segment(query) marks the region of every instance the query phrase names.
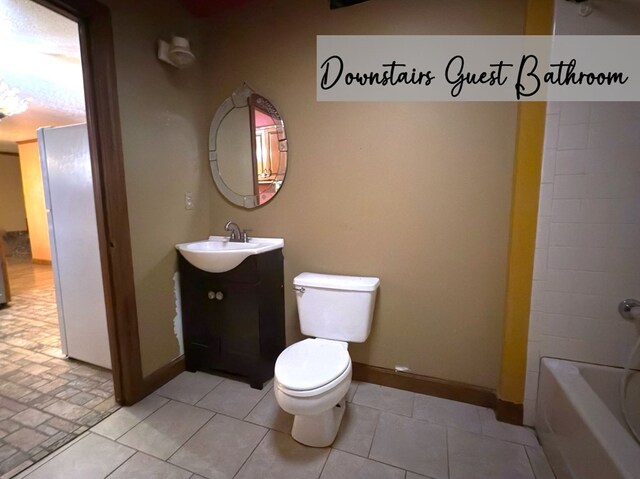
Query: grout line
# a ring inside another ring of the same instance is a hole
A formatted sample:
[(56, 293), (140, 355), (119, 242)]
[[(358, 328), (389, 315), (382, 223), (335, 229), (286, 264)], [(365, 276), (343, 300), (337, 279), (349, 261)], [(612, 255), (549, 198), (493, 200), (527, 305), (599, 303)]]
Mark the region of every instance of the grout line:
[(446, 453), (447, 465), (447, 477), (451, 477), (451, 463), (449, 445), (449, 427), (445, 427), (445, 442), (447, 454)]
[(413, 392), (412, 391), (411, 404), (411, 411), (409, 416), (410, 418), (414, 418), (415, 402), (416, 397), (417, 393)]
[(330, 456), (333, 449), (331, 446), (328, 446), (329, 450), (328, 454), (326, 456), (319, 474), (318, 477), (318, 479), (321, 477), (324, 470), (328, 461), (329, 457)]
[[(273, 389), (273, 384), (272, 384), (267, 391), (260, 399), (241, 420), (245, 421), (247, 417), (251, 415), (251, 414), (257, 407), (267, 396)], [(246, 421), (249, 422), (251, 421)]]
[[(125, 463), (132, 459), (136, 455), (140, 454), (162, 462), (170, 466), (172, 466), (191, 474), (189, 477), (196, 475), (196, 473), (181, 466), (173, 463), (171, 463), (167, 460), (162, 460), (152, 455), (136, 449), (132, 448), (136, 451)], [(108, 479), (115, 471), (114, 469), (105, 479)], [(118, 470), (124, 463), (117, 467)]]
[[(170, 459), (185, 445), (201, 430), (208, 424), (210, 423), (217, 414), (215, 412), (211, 418), (210, 418), (203, 424), (199, 427), (172, 453), (163, 461), (168, 462), (169, 462)], [(211, 412), (213, 411), (209, 411), (207, 412)]]
[(139, 451), (134, 448), (131, 448), (134, 452), (124, 461), (120, 464), (112, 471), (107, 475), (105, 479), (107, 479), (110, 477), (119, 469), (132, 459)]
[(372, 447), (375, 440), (375, 438), (378, 428), (382, 415), (382, 410), (378, 416), (372, 437), (372, 438), (366, 457), (370, 459)]
[(528, 460), (528, 464), (532, 473), (532, 475), (534, 478), (536, 477), (535, 470), (532, 463), (531, 457), (527, 448), (523, 446), (525, 451), (526, 456)]
[(236, 478), (242, 469), (248, 462), (249, 460), (258, 448), (262, 442), (264, 442), (267, 436), (267, 435), (273, 430), (269, 428), (265, 428), (267, 429), (264, 435), (252, 450), (245, 460), (243, 462), (236, 472), (233, 477)]
[(68, 443), (54, 451), (49, 454), (39, 461), (33, 464), (28, 468), (24, 470), (17, 476), (13, 479), (18, 479), (27, 478), (34, 472), (74, 445), (79, 442), (86, 437), (91, 434), (90, 431), (86, 431), (78, 436)]
[[(167, 404), (168, 404), (169, 400), (161, 396), (156, 396), (167, 401), (160, 405), (155, 409), (151, 411), (145, 416), (141, 418), (114, 439), (103, 434), (97, 431), (93, 431), (93, 428), (97, 426), (104, 421), (122, 409), (126, 411), (126, 407), (122, 407), (101, 421), (97, 424), (90, 428), (89, 431), (111, 440), (118, 442), (118, 440), (149, 417), (160, 409)], [(155, 395), (153, 393), (148, 396)]]

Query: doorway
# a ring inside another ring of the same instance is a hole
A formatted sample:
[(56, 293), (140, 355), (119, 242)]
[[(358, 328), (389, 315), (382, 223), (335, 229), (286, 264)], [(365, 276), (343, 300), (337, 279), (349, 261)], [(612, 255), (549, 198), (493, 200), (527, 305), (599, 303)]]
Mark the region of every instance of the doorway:
[[(117, 409), (111, 371), (73, 360), (77, 359), (109, 368), (110, 361), (94, 195), (86, 124), (39, 129), (36, 143), (36, 128), (48, 125), (64, 125), (86, 121), (78, 28), (75, 22), (29, 0), (1, 0), (5, 40), (0, 60), (3, 65), (0, 137), (4, 142), (18, 140), (19, 156), (3, 155), (6, 164), (18, 162), (24, 200), (20, 206), (6, 199), (0, 207), (4, 210), (14, 208), (26, 215), (28, 227), (12, 228), (16, 219), (4, 214), (2, 220), (11, 223), (9, 229), (28, 230), (28, 235), (7, 235), (3, 272), (8, 284), (0, 315), (0, 475), (11, 474), (64, 445)], [(79, 336), (76, 332), (91, 322), (100, 324), (100, 334)], [(28, 99), (21, 98), (19, 89)]]
[(152, 389), (152, 381), (143, 380), (141, 367), (129, 229), (117, 100), (114, 57), (110, 15), (108, 8), (95, 0), (34, 0), (38, 3), (76, 22), (79, 29), (86, 111), (91, 158), (91, 169), (95, 191), (95, 200), (99, 246), (113, 376), (115, 398), (119, 404), (128, 405), (135, 403)]
[[(79, 36), (77, 23), (29, 0), (0, 0), (3, 48), (0, 52), (0, 111), (4, 117), (0, 127), (0, 143), (6, 148), (17, 146), (20, 177), (12, 178), (11, 171), (5, 167), (3, 183), (8, 184), (13, 181), (22, 185), (22, 195), (6, 196), (0, 207), (0, 229), (6, 230), (6, 239), (28, 237), (31, 255), (23, 257), (38, 265), (52, 265), (55, 287), (61, 349), (65, 356), (107, 369), (111, 369), (96, 221), (94, 194), (84, 98)], [(19, 258), (14, 244), (7, 252), (8, 259), (14, 261)], [(15, 158), (7, 157), (2, 162), (16, 163)], [(17, 308), (21, 305), (8, 301)]]

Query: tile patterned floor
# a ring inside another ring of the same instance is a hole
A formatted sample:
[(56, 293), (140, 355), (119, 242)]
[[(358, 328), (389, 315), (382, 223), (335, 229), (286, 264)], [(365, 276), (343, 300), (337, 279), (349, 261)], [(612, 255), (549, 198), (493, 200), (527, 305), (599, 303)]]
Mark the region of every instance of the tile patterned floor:
[(346, 413), (336, 441), (331, 448), (312, 448), (301, 445), (291, 438), (290, 433), (293, 418), (278, 407), (271, 385), (260, 391), (251, 389), (246, 384), (207, 374), (185, 372), (136, 405), (119, 410), (63, 449), (25, 471), (18, 477), (26, 479), (98, 479), (102, 478), (249, 479), (513, 479), (553, 479), (553, 475), (532, 429), (498, 423), (491, 410), (470, 405), (365, 383), (353, 383), (348, 393)]
[(72, 360), (65, 359), (61, 353), (53, 279), (50, 266), (34, 265), (27, 261), (14, 261), (9, 264), (9, 274), (12, 297), (10, 304), (0, 309), (0, 477), (9, 477), (73, 440), (118, 408), (113, 397), (113, 386), (110, 372)]

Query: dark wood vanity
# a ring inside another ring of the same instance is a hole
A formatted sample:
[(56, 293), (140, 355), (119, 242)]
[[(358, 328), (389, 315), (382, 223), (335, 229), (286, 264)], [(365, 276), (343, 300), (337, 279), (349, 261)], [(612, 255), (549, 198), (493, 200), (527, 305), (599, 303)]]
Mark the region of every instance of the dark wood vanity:
[(195, 267), (179, 254), (180, 286), (186, 367), (187, 371), (220, 371), (240, 376), (254, 388), (262, 389), (264, 382), (273, 377), (275, 361), (285, 346), (283, 258), (282, 248), (263, 253), (252, 255), (230, 271), (219, 273), (209, 273)]

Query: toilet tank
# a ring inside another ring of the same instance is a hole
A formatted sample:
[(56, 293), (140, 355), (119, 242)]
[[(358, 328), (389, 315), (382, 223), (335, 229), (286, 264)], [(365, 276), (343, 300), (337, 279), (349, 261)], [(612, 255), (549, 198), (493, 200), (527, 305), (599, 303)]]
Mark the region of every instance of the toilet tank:
[(301, 331), (305, 335), (320, 338), (352, 342), (365, 342), (370, 332), (376, 295), (380, 280), (375, 277), (363, 277), (321, 274), (304, 272), (295, 277), (293, 282), (295, 287)]

